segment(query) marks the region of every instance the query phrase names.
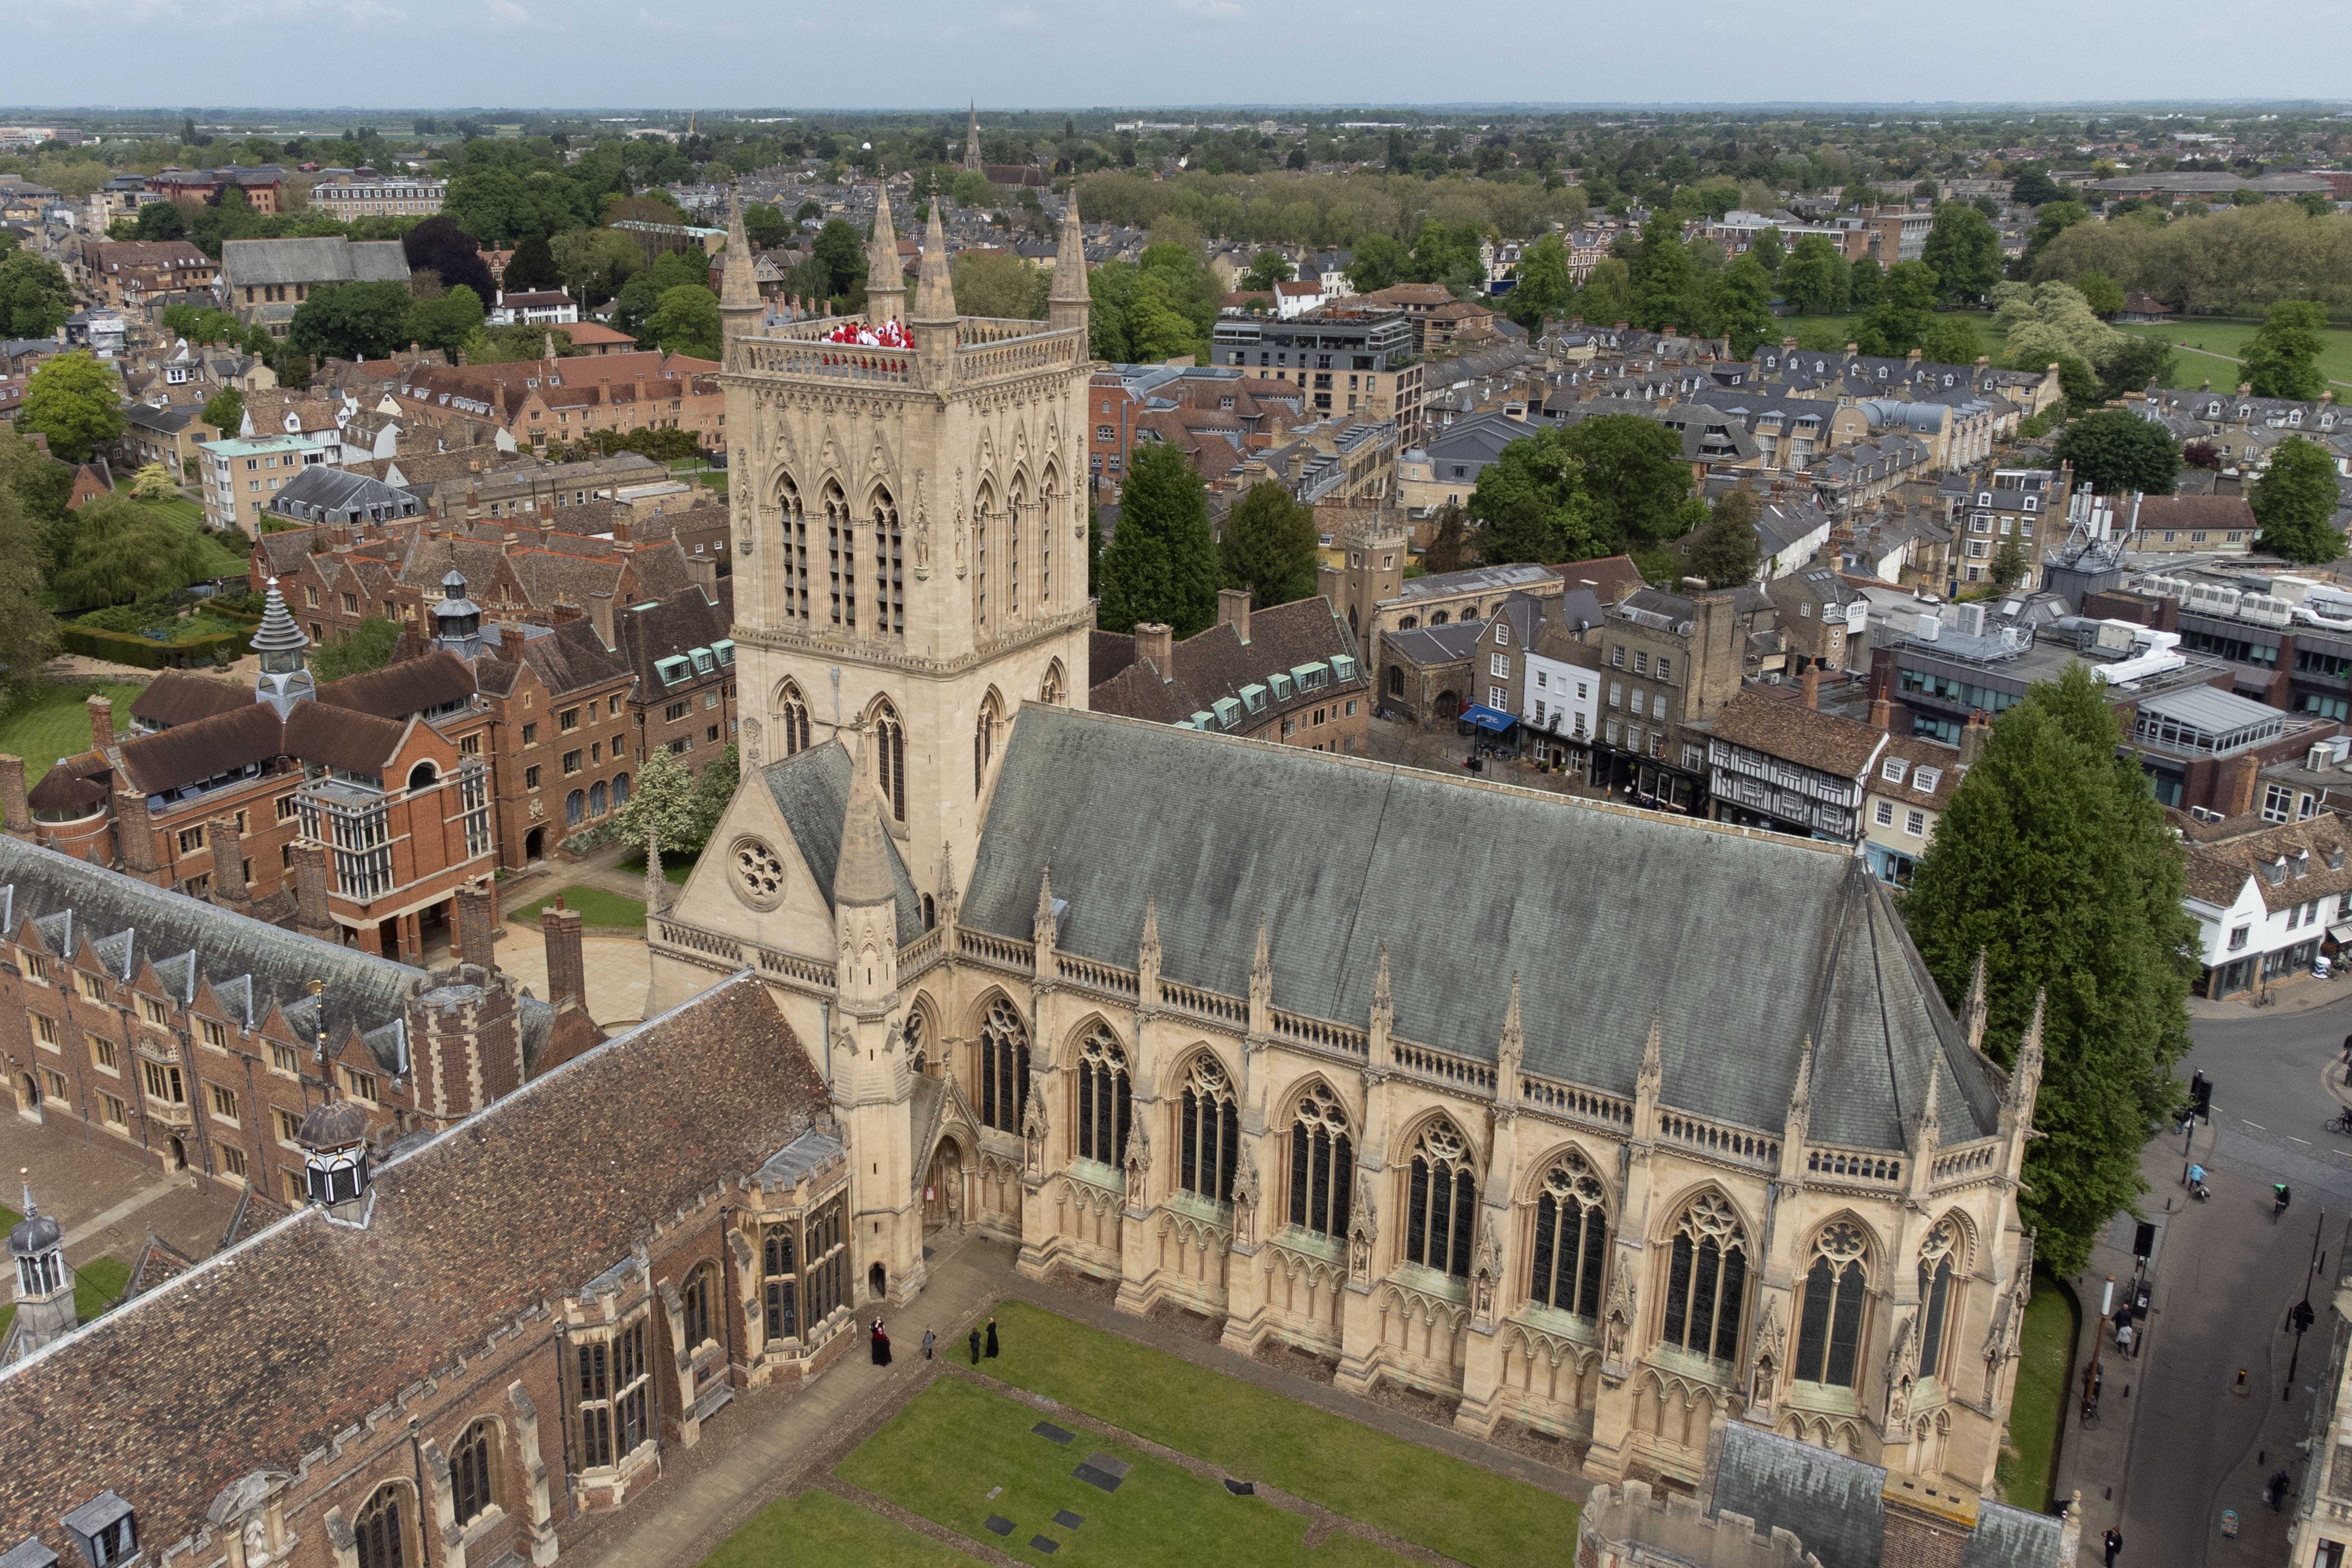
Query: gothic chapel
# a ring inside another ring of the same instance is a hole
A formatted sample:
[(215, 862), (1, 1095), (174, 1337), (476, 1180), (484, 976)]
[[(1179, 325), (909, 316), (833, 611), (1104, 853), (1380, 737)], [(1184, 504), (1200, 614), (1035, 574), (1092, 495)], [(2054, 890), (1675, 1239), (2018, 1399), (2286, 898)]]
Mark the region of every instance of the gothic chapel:
[[(674, 908), (649, 910), (650, 1015), (748, 970), (814, 1047), (848, 1144), (857, 1300), (902, 1300), (921, 1287), (926, 1232), (971, 1226), (1018, 1244), (1024, 1271), (1069, 1267), (1112, 1282), (1131, 1311), (1172, 1300), (1222, 1321), (1229, 1346), (1286, 1342), (1335, 1361), (1343, 1388), (1391, 1381), (1459, 1400), (1458, 1426), (1485, 1435), (1515, 1422), (1581, 1446), (1590, 1475), (1697, 1480), (1717, 1424), (1743, 1421), (1971, 1493), (1990, 1489), (2007, 1416), (2032, 1251), (2014, 1204), (2042, 1061), (2038, 1022), (2008, 1073), (1984, 1055), (1981, 1001), (1952, 1016), (1868, 868), (1840, 847), (1083, 711), (1092, 609), (1086, 594), (1087, 285), (1076, 206), (1066, 220), (1045, 322), (959, 317), (936, 215), (907, 308), (887, 197), (876, 218), (866, 320), (763, 323), (739, 215), (723, 271), (743, 781)], [(898, 320), (908, 347), (837, 341)]]

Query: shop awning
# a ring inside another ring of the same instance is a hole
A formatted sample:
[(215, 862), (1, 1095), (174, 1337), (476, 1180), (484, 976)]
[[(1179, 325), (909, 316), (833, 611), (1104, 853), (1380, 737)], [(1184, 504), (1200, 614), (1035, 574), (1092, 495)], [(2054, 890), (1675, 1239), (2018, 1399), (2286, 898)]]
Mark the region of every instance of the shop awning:
[(2327, 938), (2341, 947), (2352, 943), (2352, 920), (2329, 926), (2326, 932)]
[(1465, 708), (1459, 716), (1462, 722), (1474, 725), (1498, 734), (1513, 727), (1518, 721), (1510, 715), (1483, 705), (1473, 704)]

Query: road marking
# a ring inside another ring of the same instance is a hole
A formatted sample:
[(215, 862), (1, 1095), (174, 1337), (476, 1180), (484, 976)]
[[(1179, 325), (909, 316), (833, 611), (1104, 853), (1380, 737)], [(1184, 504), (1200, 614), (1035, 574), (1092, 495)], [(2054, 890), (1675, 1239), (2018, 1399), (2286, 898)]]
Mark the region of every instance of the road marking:
[(2288, 1142), (2309, 1146), (2309, 1141), (2284, 1134)]
[(2254, 1123), (2250, 1121), (2244, 1121), (2243, 1125), (2258, 1130), (2268, 1131), (2263, 1124)]

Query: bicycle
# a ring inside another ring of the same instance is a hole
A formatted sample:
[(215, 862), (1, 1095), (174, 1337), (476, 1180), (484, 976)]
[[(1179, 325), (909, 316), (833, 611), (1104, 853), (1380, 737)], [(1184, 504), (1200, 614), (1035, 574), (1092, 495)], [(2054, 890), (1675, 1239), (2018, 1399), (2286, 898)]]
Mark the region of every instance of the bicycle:
[(2275, 1005), (2277, 997), (2273, 994), (2265, 991), (2257, 995), (2251, 1004), (2252, 1007), (2259, 1008)]
[(2352, 1109), (2340, 1109), (2334, 1117), (2323, 1124), (2323, 1130), (2330, 1133), (2352, 1134)]

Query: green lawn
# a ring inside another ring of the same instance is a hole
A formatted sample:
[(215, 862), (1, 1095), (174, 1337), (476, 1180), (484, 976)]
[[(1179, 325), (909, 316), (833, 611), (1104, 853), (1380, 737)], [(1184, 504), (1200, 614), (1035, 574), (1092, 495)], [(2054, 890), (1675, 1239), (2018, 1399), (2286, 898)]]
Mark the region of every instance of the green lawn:
[[(662, 855), (664, 879), (672, 885), (683, 885), (689, 878), (698, 858), (698, 855), (681, 855), (665, 850)], [(616, 868), (625, 874), (642, 878), (646, 868), (643, 849), (619, 862)]]
[(704, 1568), (769, 1568), (787, 1562), (798, 1568), (970, 1568), (970, 1558), (824, 1490), (812, 1489), (799, 1498), (772, 1501), (704, 1562)]
[[(1304, 1543), (1307, 1520), (1255, 1498), (1230, 1494), (1220, 1482), (1077, 1429), (1065, 1445), (1033, 1432), (1042, 1412), (957, 1378), (940, 1378), (835, 1468), (841, 1478), (1027, 1563), (1114, 1563), (1139, 1568), (1186, 1568), (1203, 1563), (1234, 1563), (1275, 1568), (1346, 1568), (1400, 1563), (1395, 1555), (1342, 1533), (1311, 1552)], [(1097, 1450), (1132, 1466), (1115, 1492), (1106, 1493), (1071, 1473)], [(985, 1528), (991, 1515), (1013, 1521), (1013, 1529), (1002, 1537)], [(1041, 1535), (1059, 1548), (1049, 1555), (1031, 1543)], [(1064, 1526), (1055, 1516), (1065, 1510), (1083, 1522)]]
[(110, 1256), (97, 1258), (76, 1271), (76, 1304), (78, 1317), (84, 1322), (96, 1318), (119, 1300), (127, 1286), (131, 1273), (129, 1266), (119, 1259)]
[(2045, 1276), (2037, 1275), (2021, 1331), (2020, 1357), (2010, 1420), (2011, 1441), (2019, 1456), (2008, 1485), (2009, 1502), (2035, 1512), (2048, 1511), (2061, 1434), (2074, 1398), (2073, 1358), (2079, 1330), (2079, 1310), (2070, 1289)]
[(163, 500), (142, 500), (139, 504), (175, 521), (200, 528), (205, 526), (205, 512), (199, 504), (184, 497)]
[(162, 501), (146, 501), (138, 503), (182, 525), (197, 539), (202, 550), (201, 564), (193, 582), (223, 577), (242, 577), (247, 573), (247, 557), (221, 545), (205, 528), (203, 509), (185, 498)]
[(520, 919), (536, 923), (543, 908), (551, 906), (560, 895), (566, 909), (579, 911), (584, 927), (644, 928), (646, 910), (643, 902), (587, 886), (574, 884), (530, 903), (506, 912), (509, 920)]
[[(2195, 318), (2161, 324), (2118, 324), (2118, 331), (2161, 339), (2176, 346), (2172, 385), (2191, 390), (2210, 380), (2216, 389), (2233, 390), (2241, 379), (2242, 366), (2231, 361), (2243, 358), (2245, 343), (2259, 329), (2260, 322)], [(2352, 328), (2330, 327), (2323, 330), (2322, 374), (2336, 384), (2352, 388)], [(1780, 318), (1773, 340), (1826, 327), (1836, 333), (1841, 343), (1851, 341), (1861, 319), (1860, 314)], [(1966, 312), (1976, 327), (1983, 350), (1998, 363), (2002, 362), (2007, 351), (2006, 331), (1986, 312)]]
[(1015, 1300), (997, 1309), (1005, 1354), (984, 1368), (1004, 1380), (1051, 1396), (1113, 1425), (1271, 1485), (1462, 1561), (1485, 1564), (1553, 1559), (1574, 1540), (1577, 1506), (1559, 1497)]
[(128, 708), (144, 689), (142, 686), (102, 682), (80, 682), (43, 687), (0, 714), (0, 752), (21, 756), (26, 760), (27, 785), (38, 781), (60, 757), (86, 752), (90, 744), (90, 729), (85, 700), (91, 695), (104, 695), (113, 700), (117, 733), (128, 733), (131, 722)]

